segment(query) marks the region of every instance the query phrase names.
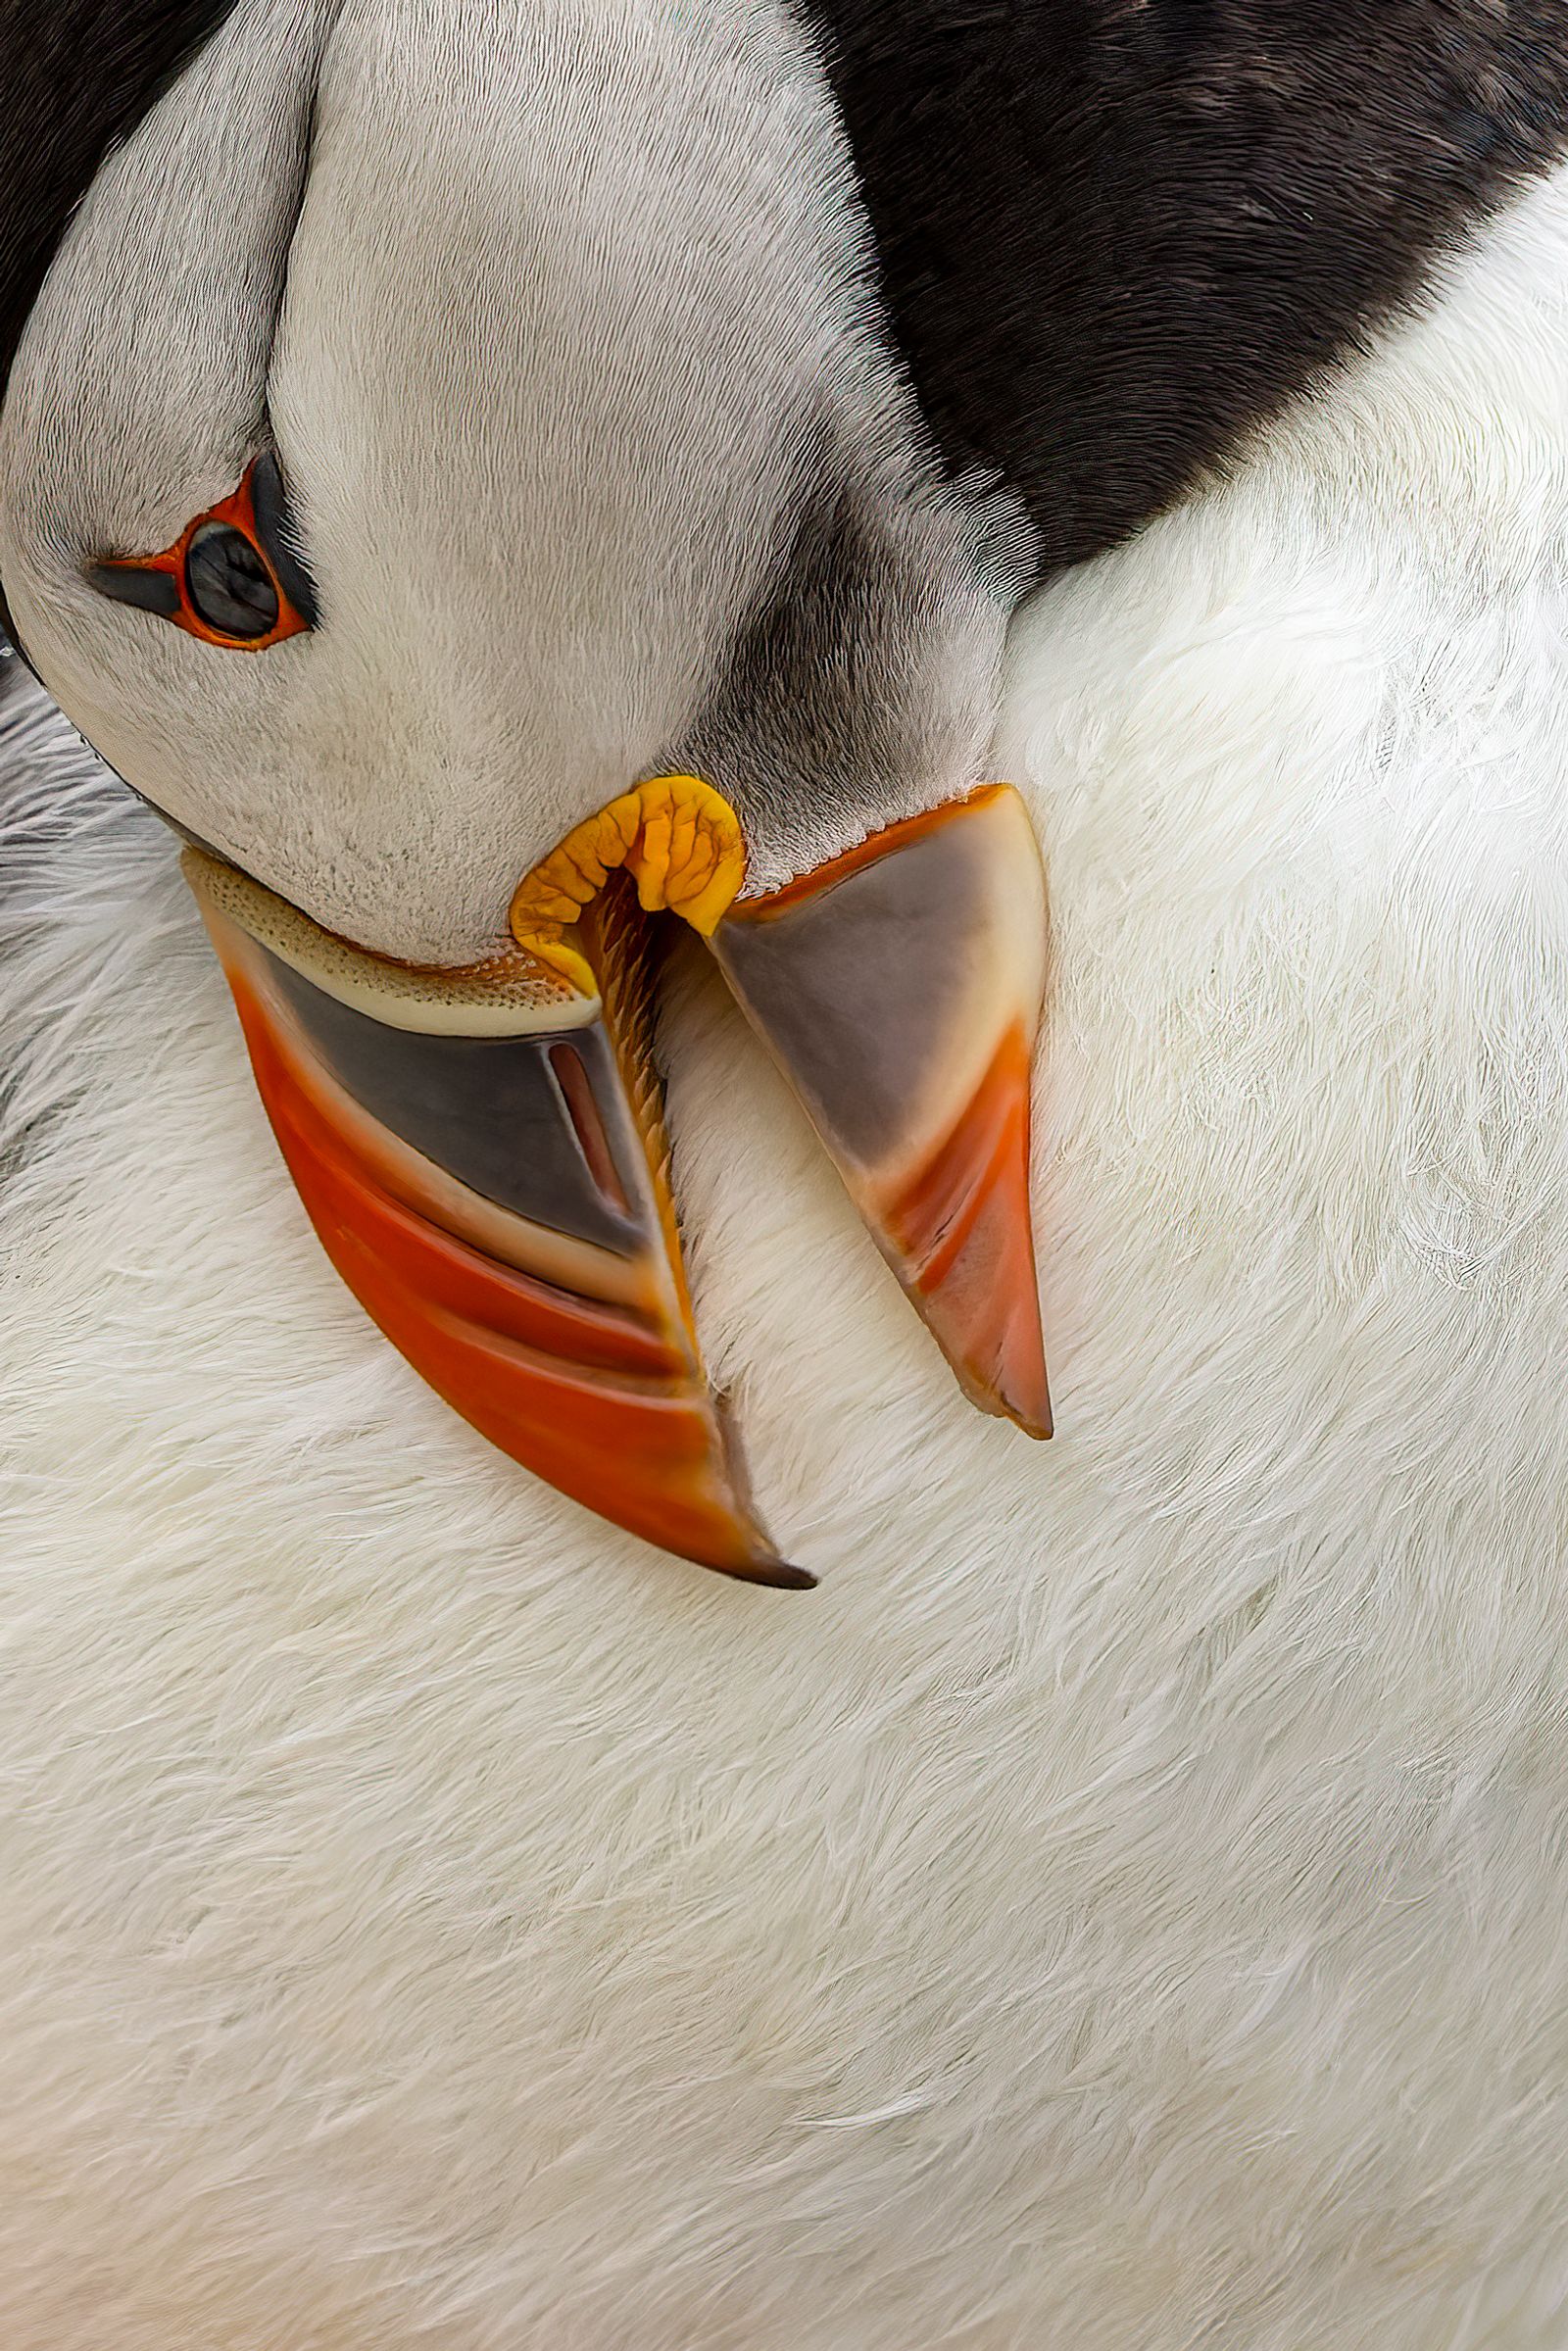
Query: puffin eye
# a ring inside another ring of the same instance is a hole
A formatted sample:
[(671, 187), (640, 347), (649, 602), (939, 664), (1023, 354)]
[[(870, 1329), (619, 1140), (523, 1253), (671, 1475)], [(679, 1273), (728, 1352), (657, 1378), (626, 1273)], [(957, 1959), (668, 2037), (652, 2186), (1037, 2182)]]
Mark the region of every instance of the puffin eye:
[(232, 524), (210, 521), (199, 526), (190, 540), (185, 560), (185, 590), (190, 606), (215, 633), (250, 642), (273, 634), (280, 615), (279, 593), (258, 549)]
[(281, 472), (275, 458), (269, 453), (253, 463), (233, 496), (195, 517), (171, 547), (151, 557), (105, 557), (87, 566), (93, 587), (114, 600), (159, 615), (209, 644), (235, 650), (262, 651), (315, 627), (318, 615), (314, 588), (293, 544)]

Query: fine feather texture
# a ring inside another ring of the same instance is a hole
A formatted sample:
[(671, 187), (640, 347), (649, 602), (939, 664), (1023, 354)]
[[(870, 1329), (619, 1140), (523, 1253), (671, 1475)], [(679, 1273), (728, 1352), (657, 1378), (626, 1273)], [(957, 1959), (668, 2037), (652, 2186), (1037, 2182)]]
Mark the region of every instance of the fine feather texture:
[(1285, 423), (1239, 476), (1042, 595), (1017, 622), (999, 762), (1027, 791), (1049, 853), (1056, 936), (1038, 1197), (1060, 1435), (1040, 1448), (963, 1409), (790, 1103), (693, 950), (667, 1021), (672, 1114), (704, 1337), (741, 1410), (763, 1508), (824, 1587), (807, 1599), (738, 1591), (621, 1541), (493, 1455), (449, 1416), (363, 1322), (311, 1241), (246, 1083), (234, 1021), (161, 836), (21, 689), (5, 716), (0, 1025), (9, 1157), (0, 1202), (0, 2342), (16, 2351), (1560, 2351), (1568, 2336), (1560, 2149), (1568, 2142), (1568, 1748), (1564, 1736), (1568, 1292), (1568, 181), (1557, 178), (1488, 233), (1432, 315)]
[(6, 241), (0, 253), (0, 381), (8, 373), (18, 341), (64, 228), (110, 147), (138, 123), (158, 91), (221, 20), (235, 0), (140, 0), (130, 9), (121, 0), (8, 0), (0, 24), (0, 186), (5, 192)]
[(1453, 241), (1542, 166), (1562, 155), (1568, 111), (1568, 13), (1554, 0), (806, 0), (820, 27), (875, 232), (892, 322), (929, 421), (954, 467), (996, 466), (1027, 497), (1045, 570), (1095, 555), (1165, 505), (1298, 392), (1304, 377), (1364, 347), (1369, 332), (1421, 293)]

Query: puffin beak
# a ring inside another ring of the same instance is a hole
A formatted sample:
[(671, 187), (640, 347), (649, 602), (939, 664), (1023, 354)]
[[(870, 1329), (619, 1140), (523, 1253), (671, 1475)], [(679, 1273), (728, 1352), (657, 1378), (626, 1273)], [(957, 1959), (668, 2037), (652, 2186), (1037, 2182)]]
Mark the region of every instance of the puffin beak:
[(781, 1560), (752, 1509), (738, 1445), (698, 1353), (666, 1180), (667, 1152), (649, 1047), (652, 940), (623, 888), (606, 890), (573, 932), (571, 980), (522, 952), (467, 972), (411, 970), (350, 949), (241, 873), (192, 849), (183, 860), (236, 1001), (258, 1086), (284, 1157), (330, 1261), (389, 1340), (454, 1409), (504, 1451), (565, 1494), (660, 1547), (736, 1577), (795, 1590), (815, 1580)]
[(790, 1078), (873, 1237), (973, 1402), (1043, 1439), (1053, 1428), (1042, 1333), (1029, 1193), (1031, 1072), (1043, 994), (1047, 917), (1042, 860), (1026, 809), (1015, 791), (998, 784), (887, 830), (774, 894), (735, 904), (711, 941), (733, 992)]
[(512, 949), (468, 970), (411, 968), (351, 947), (237, 870), (193, 848), (183, 860), (236, 1001), (260, 1092), (286, 1160), (328, 1256), (376, 1323), (425, 1380), (499, 1448), (572, 1497), (659, 1546), (732, 1576), (795, 1590), (815, 1581), (781, 1558), (752, 1507), (738, 1443), (698, 1350), (667, 1173), (669, 1155), (650, 1044), (657, 943), (646, 913), (676, 911), (706, 937), (740, 1003), (793, 1082), (871, 1232), (973, 1400), (1041, 1437), (1051, 1430), (1030, 1217), (1028, 1179), (1030, 1069), (1043, 985), (1045, 891), (1033, 831), (1017, 795), (999, 785), (895, 827), (771, 895), (744, 899), (745, 852), (735, 811), (697, 778), (662, 777), (610, 804), (525, 877), (512, 904)]

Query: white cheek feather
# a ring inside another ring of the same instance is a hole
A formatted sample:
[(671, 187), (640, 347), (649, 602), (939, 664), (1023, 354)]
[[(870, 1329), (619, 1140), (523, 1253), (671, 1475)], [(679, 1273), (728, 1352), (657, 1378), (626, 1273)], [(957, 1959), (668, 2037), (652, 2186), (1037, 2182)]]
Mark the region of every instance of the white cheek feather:
[(1060, 1436), (1042, 1449), (964, 1411), (770, 1073), (694, 962), (670, 1024), (672, 1102), (703, 1329), (738, 1397), (764, 1510), (824, 1589), (788, 1600), (706, 1579), (620, 1540), (492, 1454), (417, 1385), (328, 1274), (264, 1129), (225, 995), (159, 833), (33, 717), (7, 720), (0, 1052), (15, 1148), (0, 1191), (4, 1902), (0, 1906), (0, 2337), (8, 2351), (1552, 2351), (1563, 2342), (1568, 1887), (1562, 1870), (1568, 1317), (1568, 181), (1538, 189), (1464, 264), (1436, 313), (1286, 424), (1236, 477), (1040, 599), (1017, 626), (1003, 761), (1030, 793), (1051, 857), (1057, 953), (1039, 1197)]

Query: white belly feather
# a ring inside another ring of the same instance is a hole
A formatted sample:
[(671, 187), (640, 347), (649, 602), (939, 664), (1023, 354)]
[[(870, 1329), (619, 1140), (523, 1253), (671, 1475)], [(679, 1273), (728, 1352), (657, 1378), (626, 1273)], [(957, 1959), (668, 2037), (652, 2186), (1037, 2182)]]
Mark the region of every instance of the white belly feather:
[(741, 1590), (622, 1541), (494, 1455), (416, 1384), (328, 1272), (264, 1130), (227, 998), (162, 833), (32, 718), (6, 722), (0, 1050), (20, 1150), (0, 1183), (0, 2342), (13, 2351), (1553, 2351), (1568, 2339), (1560, 2178), (1568, 2122), (1568, 180), (1494, 230), (1445, 301), (1205, 497), (1041, 598), (1019, 623), (1001, 766), (1029, 792), (1049, 853), (1057, 954), (1039, 1196), (1059, 1437), (1041, 1448), (964, 1409), (770, 1070), (694, 956), (670, 1023), (671, 1103), (704, 1337), (738, 1401), (765, 1515), (825, 1585), (809, 1598)]

